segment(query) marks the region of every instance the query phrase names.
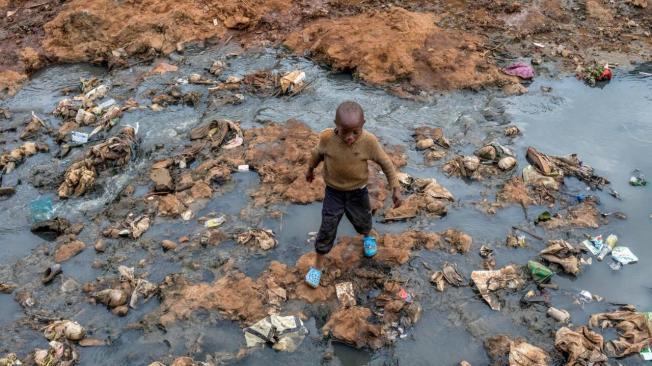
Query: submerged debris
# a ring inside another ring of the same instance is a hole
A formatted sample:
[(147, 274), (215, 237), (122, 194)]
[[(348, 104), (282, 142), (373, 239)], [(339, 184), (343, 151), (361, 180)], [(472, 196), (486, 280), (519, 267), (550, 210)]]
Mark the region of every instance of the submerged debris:
[(615, 327), (618, 332), (618, 339), (606, 342), (605, 351), (611, 357), (625, 357), (631, 354), (640, 353), (644, 348), (649, 346), (652, 336), (649, 313), (638, 312), (635, 307), (631, 305), (627, 305), (614, 312), (593, 314), (589, 319), (589, 326), (593, 328), (599, 327), (603, 329)]
[(499, 301), (494, 292), (503, 289), (517, 289), (523, 286), (525, 282), (520, 273), (520, 270), (515, 265), (509, 265), (499, 270), (483, 271), (472, 271), (471, 278), (483, 298), (490, 306), (494, 310), (500, 310), (501, 306)]
[(242, 245), (253, 246), (260, 249), (265, 251), (274, 248), (279, 243), (275, 238), (273, 231), (266, 229), (250, 229), (236, 236), (236, 242)]
[(557, 264), (562, 267), (565, 272), (574, 275), (580, 274), (580, 264), (581, 262), (579, 258), (581, 251), (580, 249), (575, 247), (563, 240), (551, 240), (548, 244), (547, 248), (543, 249), (539, 254), (540, 257), (546, 261)]
[(244, 333), (247, 347), (253, 347), (266, 344), (271, 344), (273, 348), (278, 351), (293, 352), (299, 347), (308, 332), (304, 326), (302, 320), (295, 316), (287, 316), (271, 315), (244, 329)]
[(573, 366), (586, 365), (590, 364), (595, 365), (601, 365), (607, 361), (607, 357), (603, 352), (603, 339), (601, 335), (590, 330), (589, 328), (583, 326), (578, 328), (574, 331), (567, 327), (562, 327), (556, 332), (554, 345), (559, 351), (566, 355), (566, 365)]
[(439, 184), (434, 178), (426, 179), (412, 179), (408, 177), (410, 183), (406, 189), (410, 194), (405, 198), (400, 206), (395, 208), (391, 208), (385, 211), (384, 216), (385, 220), (401, 220), (415, 217), (421, 213), (436, 216), (444, 216), (447, 212), (447, 205), (455, 200), (453, 195), (444, 187)]

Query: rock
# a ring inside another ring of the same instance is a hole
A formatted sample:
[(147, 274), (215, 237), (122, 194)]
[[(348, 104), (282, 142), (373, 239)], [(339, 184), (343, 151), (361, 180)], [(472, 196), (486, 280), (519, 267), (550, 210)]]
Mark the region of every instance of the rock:
[(15, 188), (11, 187), (0, 187), (0, 197), (10, 196), (14, 195), (16, 191)]
[(160, 168), (156, 169), (152, 169), (150, 173), (150, 178), (155, 184), (154, 190), (158, 191), (170, 191), (174, 189), (173, 181), (168, 169), (164, 168)]
[(172, 251), (176, 250), (177, 246), (178, 245), (174, 242), (169, 240), (164, 240), (161, 242), (161, 246), (165, 251), (172, 250)]
[(65, 324), (64, 329), (64, 335), (68, 340), (77, 341), (81, 340), (85, 335), (85, 329), (79, 324), (76, 322), (70, 321)]
[(98, 239), (94, 245), (94, 249), (98, 252), (104, 252), (106, 248), (105, 242), (101, 239)]
[(54, 256), (55, 262), (59, 263), (64, 262), (68, 260), (79, 253), (84, 249), (86, 245), (82, 241), (76, 240), (71, 241), (71, 242), (61, 245), (55, 252)]
[(223, 20), (223, 22), (225, 27), (231, 29), (237, 29), (241, 30), (246, 28), (252, 23), (251, 19), (245, 16), (238, 15), (234, 15), (229, 17)]
[(513, 84), (509, 84), (504, 87), (503, 86), (503, 91), (506, 95), (510, 96), (517, 95), (522, 95), (528, 93), (528, 88), (519, 83), (515, 83)]
[(496, 149), (494, 146), (488, 145), (477, 150), (474, 154), (484, 160), (488, 160), (492, 161), (496, 159), (497, 153)]
[(185, 209), (184, 205), (179, 200), (174, 194), (169, 194), (158, 198), (158, 211), (159, 215), (164, 216), (177, 216), (181, 214)]
[(118, 307), (127, 304), (127, 294), (123, 290), (119, 289), (107, 289), (97, 292), (93, 296), (96, 300), (112, 308)]
[(473, 172), (477, 170), (480, 164), (480, 159), (476, 156), (470, 155), (472, 156), (465, 156), (463, 159), (463, 164), (465, 169), (469, 171)]
[(507, 137), (514, 137), (520, 135), (521, 131), (520, 130), (517, 126), (512, 126), (514, 125), (505, 127), (504, 131), (504, 135)]
[(112, 313), (117, 316), (123, 317), (127, 315), (129, 310), (128, 306), (124, 305), (120, 305), (122, 306), (118, 306), (113, 309), (112, 308)]
[(498, 164), (499, 168), (505, 171), (513, 169), (516, 166), (517, 162), (515, 158), (510, 156), (508, 156), (499, 160)]
[(210, 186), (202, 181), (197, 181), (190, 190), (192, 198), (195, 199), (200, 199), (204, 198), (207, 199), (212, 197), (213, 190)]
[(417, 142), (416, 146), (418, 150), (423, 150), (428, 149), (433, 146), (435, 144), (433, 139), (431, 138), (425, 138), (427, 139), (423, 139)]

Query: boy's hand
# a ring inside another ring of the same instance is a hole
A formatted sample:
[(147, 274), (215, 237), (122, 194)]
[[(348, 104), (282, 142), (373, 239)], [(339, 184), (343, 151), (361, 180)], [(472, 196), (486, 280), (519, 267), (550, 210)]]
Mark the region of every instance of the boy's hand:
[(392, 197), (394, 208), (395, 208), (399, 207), (402, 203), (401, 191), (399, 187), (397, 187), (393, 189)]
[(310, 168), (309, 168), (306, 173), (305, 176), (307, 182), (311, 183), (313, 182), (315, 177), (314, 174), (314, 169)]

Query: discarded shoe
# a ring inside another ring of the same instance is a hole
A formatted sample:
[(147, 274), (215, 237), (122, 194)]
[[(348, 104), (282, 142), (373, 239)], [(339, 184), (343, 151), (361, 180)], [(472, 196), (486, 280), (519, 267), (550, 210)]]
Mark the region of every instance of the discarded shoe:
[(377, 251), (377, 246), (376, 239), (372, 236), (366, 236), (363, 238), (364, 254), (367, 257), (372, 257), (376, 255)]
[(321, 271), (313, 267), (311, 267), (306, 275), (305, 280), (308, 285), (314, 288), (316, 288), (320, 286)]
[(60, 264), (54, 264), (53, 266), (49, 267), (44, 271), (42, 279), (42, 282), (44, 285), (49, 283), (52, 282), (55, 277), (62, 272)]

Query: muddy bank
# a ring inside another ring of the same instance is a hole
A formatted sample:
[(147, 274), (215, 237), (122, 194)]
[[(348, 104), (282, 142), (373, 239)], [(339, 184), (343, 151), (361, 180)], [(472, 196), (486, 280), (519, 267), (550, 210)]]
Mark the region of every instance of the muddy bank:
[[(541, 73), (555, 75), (561, 72), (574, 72), (577, 67), (589, 65), (596, 61), (628, 69), (631, 61), (645, 60), (651, 53), (650, 27), (652, 7), (644, 1), (606, 3), (600, 0), (563, 2), (552, 0), (529, 2), (457, 2), (445, 0), (426, 2), (399, 2), (390, 7), (385, 4), (364, 1), (346, 2), (295, 2), (287, 0), (257, 0), (253, 2), (185, 2), (154, 0), (141, 3), (125, 2), (116, 4), (107, 0), (34, 2), (17, 0), (0, 3), (0, 28), (5, 29), (0, 44), (6, 55), (0, 63), (0, 91), (4, 96), (13, 94), (24, 81), (26, 76), (48, 64), (62, 62), (90, 62), (110, 67), (124, 67), (175, 52), (182, 53), (188, 47), (222, 44), (228, 40), (249, 47), (286, 44), (301, 54), (307, 54), (337, 70), (351, 71), (369, 83), (392, 86), (397, 93), (417, 94), (423, 90), (450, 90), (514, 84), (515, 80), (502, 75), (497, 69), (519, 59), (532, 60)], [(511, 86), (507, 91), (512, 93), (517, 90)]]

